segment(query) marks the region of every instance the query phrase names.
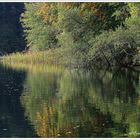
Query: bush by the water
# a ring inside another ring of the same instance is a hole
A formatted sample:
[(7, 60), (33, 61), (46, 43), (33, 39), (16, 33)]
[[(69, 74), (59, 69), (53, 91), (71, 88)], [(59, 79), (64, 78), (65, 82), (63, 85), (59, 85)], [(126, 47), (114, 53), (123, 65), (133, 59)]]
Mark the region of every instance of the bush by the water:
[(88, 58), (89, 59), (88, 61), (91, 65), (94, 64), (101, 66), (101, 65), (114, 66), (112, 65), (123, 66), (130, 66), (135, 65), (138, 63), (138, 59), (137, 58), (140, 45), (139, 36), (140, 38), (140, 33), (138, 29), (134, 30), (128, 29), (123, 29), (121, 28), (115, 31), (106, 32), (98, 36), (89, 43), (93, 45), (92, 46), (89, 51)]

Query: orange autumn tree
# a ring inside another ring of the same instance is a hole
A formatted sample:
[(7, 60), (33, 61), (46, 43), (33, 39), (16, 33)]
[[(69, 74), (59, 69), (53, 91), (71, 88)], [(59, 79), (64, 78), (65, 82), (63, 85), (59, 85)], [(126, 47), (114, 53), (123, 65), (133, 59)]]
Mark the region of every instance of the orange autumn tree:
[(55, 3), (43, 3), (39, 8), (37, 12), (38, 12), (38, 15), (42, 17), (43, 21), (49, 24), (51, 24), (55, 22), (57, 22), (57, 14), (58, 16), (57, 11), (57, 4)]

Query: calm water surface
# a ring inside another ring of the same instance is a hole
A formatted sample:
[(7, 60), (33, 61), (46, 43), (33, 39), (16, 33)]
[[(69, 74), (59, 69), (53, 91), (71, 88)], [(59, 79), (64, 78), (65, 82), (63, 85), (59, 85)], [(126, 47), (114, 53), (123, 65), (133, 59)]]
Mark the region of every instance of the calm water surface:
[(140, 74), (136, 71), (126, 69), (110, 71), (96, 70), (92, 71), (61, 68), (54, 66), (26, 66), (12, 65), (10, 66), (0, 66), (0, 137), (140, 137), (140, 82), (139, 80)]

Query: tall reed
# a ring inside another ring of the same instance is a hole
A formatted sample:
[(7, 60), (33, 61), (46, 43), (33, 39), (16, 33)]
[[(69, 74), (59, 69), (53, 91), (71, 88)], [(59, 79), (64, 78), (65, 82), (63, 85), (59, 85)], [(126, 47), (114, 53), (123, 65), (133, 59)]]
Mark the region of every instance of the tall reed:
[(37, 63), (42, 64), (63, 64), (61, 65), (67, 64), (69, 59), (67, 59), (67, 55), (66, 54), (64, 58), (64, 54), (65, 54), (67, 50), (60, 48), (56, 48), (58, 49), (52, 49), (45, 51), (31, 51), (24, 53), (19, 53), (19, 52), (4, 56), (1, 60), (3, 63), (13, 63), (11, 62), (18, 63), (33, 64)]

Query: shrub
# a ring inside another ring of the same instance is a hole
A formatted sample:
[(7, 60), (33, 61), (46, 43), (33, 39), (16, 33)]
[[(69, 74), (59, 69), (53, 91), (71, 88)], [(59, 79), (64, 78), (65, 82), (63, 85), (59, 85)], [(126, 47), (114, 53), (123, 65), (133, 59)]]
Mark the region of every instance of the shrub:
[(111, 66), (115, 65), (120, 66), (127, 66), (134, 65), (135, 62), (136, 64), (136, 55), (138, 55), (138, 48), (140, 47), (140, 43), (139, 39), (140, 33), (137, 29), (133, 30), (131, 28), (129, 29), (125, 29), (119, 28), (119, 29), (115, 31), (105, 32), (89, 42), (92, 46), (89, 51), (88, 56), (88, 61), (91, 66), (91, 64), (102, 65)]

